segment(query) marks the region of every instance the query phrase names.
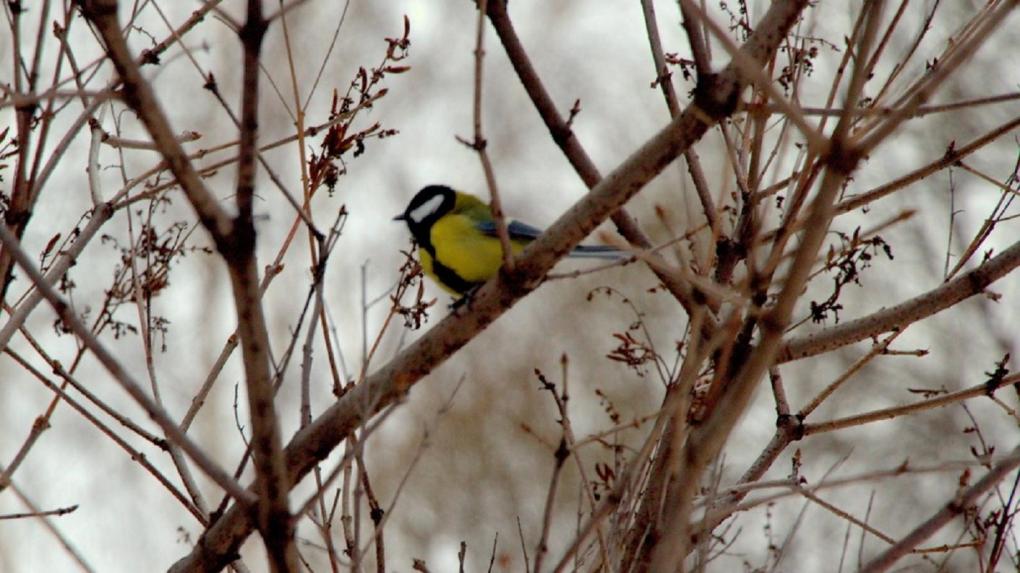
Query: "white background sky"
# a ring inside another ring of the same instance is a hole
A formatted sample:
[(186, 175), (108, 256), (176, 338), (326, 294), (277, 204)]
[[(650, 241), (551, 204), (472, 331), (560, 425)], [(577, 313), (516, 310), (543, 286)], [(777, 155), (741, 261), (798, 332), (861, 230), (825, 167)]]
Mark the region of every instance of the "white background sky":
[[(540, 441), (520, 429), (524, 423), (551, 444), (559, 437), (551, 400), (537, 390), (534, 367), (558, 378), (560, 355), (569, 354), (575, 433), (582, 435), (609, 425), (594, 389), (605, 390), (626, 418), (652, 412), (663, 390), (654, 374), (641, 378), (603, 356), (616, 345), (609, 333), (624, 329), (635, 317), (618, 299), (584, 300), (591, 287), (611, 284), (643, 311), (659, 350), (672, 361), (687, 318), (665, 295), (647, 294), (653, 275), (635, 266), (570, 281), (554, 281), (523, 301), (411, 393), (409, 401), (370, 442), (369, 467), (385, 505), (427, 431), (429, 441), (396, 507), (387, 538), (390, 570), (409, 570), (412, 556), (426, 559), (435, 572), (453, 570), (460, 539), (468, 540), (471, 571), (486, 567), (494, 534), (519, 571), (516, 517), (520, 517), (530, 542), (537, 536), (552, 457)], [(404, 13), (411, 20), (410, 72), (387, 79), (388, 93), (362, 121), (401, 131), (398, 136), (368, 143), (366, 155), (350, 161), (334, 195), (319, 194), (312, 210), (324, 226), (344, 204), (351, 214), (328, 272), (326, 299), (350, 376), (361, 367), (362, 329), (374, 337), (386, 313), (383, 304), (361, 316), (362, 273), (369, 299), (391, 287), (409, 238), (404, 226), (390, 220), (421, 185), (444, 183), (485, 196), (484, 178), (477, 157), (454, 137), (470, 136), (476, 15), (470, 2), (352, 2), (326, 72), (308, 110), (311, 124), (325, 120), (333, 86), (343, 91), (358, 66), (372, 67), (384, 51), (383, 37), (400, 35)], [(193, 538), (201, 529), (154, 480), (73, 411), (63, 405), (13, 481), (42, 509), (79, 504), (77, 512), (52, 520), (96, 571), (162, 571), (189, 550), (179, 527)], [(604, 175), (666, 123), (669, 115), (659, 92), (650, 88), (654, 74), (638, 2), (515, 2), (510, 7), (519, 35), (562, 112), (580, 97), (583, 110), (573, 125), (579, 138)], [(992, 287), (1007, 304), (975, 300), (913, 328), (896, 345), (933, 351), (927, 359), (888, 359), (867, 368), (844, 399), (825, 405), (820, 420), (913, 400), (904, 388), (959, 388), (978, 383), (1004, 351), (1020, 352), (1016, 334), (1019, 282), (1016, 273)], [(584, 186), (552, 142), (490, 28), (486, 30), (485, 130), (507, 213), (537, 225), (548, 225), (585, 192)], [(919, 211), (913, 219), (884, 234), (897, 258), (877, 257), (861, 288), (850, 287), (841, 318), (851, 319), (939, 285), (946, 248), (949, 174), (942, 172), (873, 209), (838, 221), (841, 232), (872, 225), (907, 207)], [(172, 269), (171, 289), (153, 301), (154, 311), (170, 319), (168, 350), (155, 356), (168, 411), (181, 416), (234, 324), (224, 266), (212, 257), (191, 254)], [(818, 480), (840, 458), (846, 473), (896, 466), (909, 451), (912, 463), (940, 463), (966, 456), (967, 441), (957, 408), (803, 442), (809, 479)], [(940, 156), (951, 142), (965, 143), (1018, 113), (1017, 103), (914, 121), (863, 163), (846, 192), (869, 190)], [(174, 48), (158, 71), (146, 67), (175, 129), (201, 132), (191, 151), (237, 138), (190, 63)], [(37, 253), (55, 232), (79, 218), (89, 204), (84, 168), (89, 138), (80, 135), (45, 191), (24, 242)], [(933, 100), (941, 103), (1016, 91), (1020, 82), (1015, 16)], [(6, 356), (0, 360), (0, 464), (7, 465), (51, 396)], [(72, 562), (37, 521), (0, 521), (0, 572), (75, 570)], [(216, 459), (232, 469), (241, 450), (231, 406), (241, 367), (235, 356), (192, 432)], [(291, 15), (296, 65), (301, 88), (309, 89), (342, 8), (341, 2), (309, 2)], [(265, 303), (277, 354), (287, 342), (308, 288), (306, 239), (301, 236)], [(871, 511), (879, 523), (915, 523), (955, 486), (955, 475), (939, 473), (884, 490)], [(240, 47), (226, 27), (211, 18), (186, 40), (204, 70), (214, 72), (230, 105), (238, 106)], [(659, 204), (682, 226), (697, 203), (680, 164), (670, 168), (627, 207), (658, 241), (669, 235), (655, 223), (653, 208)], [(761, 391), (726, 452), (726, 475), (732, 480), (760, 450), (775, 428), (771, 397)], [(999, 196), (989, 183), (955, 172), (958, 254)], [(78, 285), (74, 301), (94, 314), (116, 260), (112, 245), (95, 241), (71, 275)], [(293, 216), (277, 191), (263, 177), (256, 209), (263, 265), (275, 254)], [(801, 403), (864, 351), (860, 344), (853, 353), (784, 367), (791, 402)], [(860, 3), (820, 3), (807, 22), (817, 36), (841, 38)], [(935, 56), (969, 7), (946, 7), (904, 79), (918, 77), (921, 62)], [(812, 535), (841, 535), (846, 523), (832, 518), (792, 548), (788, 570), (811, 570), (831, 562), (811, 548)], [(1003, 181), (1016, 161), (1016, 138), (1009, 135), (968, 161)], [(145, 420), (90, 356), (78, 376), (94, 391), (139, 420)], [(733, 188), (716, 130), (697, 146), (714, 191)], [(263, 83), (262, 138), (269, 141), (290, 134), (293, 124), (267, 83)], [(275, 26), (265, 40), (265, 68), (289, 99), (289, 83), (280, 27)], [(53, 314), (42, 308), (27, 324), (62, 362), (73, 355), (74, 341), (53, 335)], [(975, 402), (973, 410), (1003, 450), (1016, 445), (1016, 427), (997, 410)], [(666, 52), (687, 52), (675, 2), (656, 2)], [(818, 106), (840, 54), (823, 47), (803, 102)], [(300, 190), (296, 147), (288, 145), (266, 156), (293, 193)], [(765, 547), (760, 515), (747, 520), (737, 550), (755, 564)], [(285, 438), (297, 427), (296, 361), (280, 396)], [(136, 336), (105, 340), (141, 378), (145, 367)], [(554, 559), (573, 533), (571, 499), (567, 499), (551, 540)], [(832, 497), (863, 515), (872, 488), (867, 484)], [(81, 19), (72, 41), (82, 63), (99, 54)], [(234, 172), (224, 168), (206, 184), (227, 203), (233, 192)], [(399, 327), (387, 332), (371, 370), (393, 355), (405, 334)], [(987, 245), (1000, 250), (1017, 239), (1017, 222), (1003, 223)], [(320, 354), (315, 412), (322, 412), (332, 397)], [(10, 82), (11, 36), (0, 37), (0, 82)], [(194, 220), (183, 198), (177, 193), (164, 219)], [(172, 22), (180, 22), (197, 4), (163, 2)], [(9, 489), (0, 494), (0, 514), (26, 511)], [(157, 158), (134, 153), (126, 168), (133, 175), (151, 167)], [(143, 26), (159, 39), (167, 32), (149, 11)], [(429, 292), (440, 299), (429, 325), (443, 316), (447, 297), (429, 284)], [(149, 447), (149, 459), (173, 475), (167, 457)], [(108, 194), (119, 189), (119, 173), (103, 171)], [(126, 240), (124, 215), (111, 222), (111, 234)], [(564, 486), (565, 499), (576, 494), (576, 474), (571, 471)], [(769, 476), (783, 478), (790, 467), (786, 454)], [(913, 36), (894, 37), (889, 51), (903, 51)], [(774, 511), (785, 519), (801, 509), (796, 501)], [(462, 379), (449, 413), (435, 414)], [(99, 160), (108, 168), (119, 160), (108, 147)], [(262, 549), (254, 536), (244, 554), (255, 557)], [(63, 129), (81, 108), (74, 107), (54, 128)], [(1, 110), (0, 128), (13, 122), (10, 107)], [(916, 33), (921, 4), (905, 29)], [(133, 308), (125, 307), (121, 320), (138, 320)], [(148, 46), (148, 38), (135, 34), (133, 48)], [(10, 291), (19, 297), (27, 282), (19, 279)], [(767, 3), (753, 2), (752, 14), (762, 14)], [(200, 230), (193, 244), (210, 244)], [(719, 571), (740, 563), (721, 560)], [(677, 87), (685, 99), (691, 83)]]

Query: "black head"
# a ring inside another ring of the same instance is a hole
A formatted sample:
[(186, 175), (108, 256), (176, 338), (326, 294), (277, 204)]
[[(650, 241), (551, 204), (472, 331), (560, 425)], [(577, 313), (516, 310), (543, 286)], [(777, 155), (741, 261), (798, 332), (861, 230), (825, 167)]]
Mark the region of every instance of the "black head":
[(401, 220), (406, 223), (419, 245), (429, 246), (429, 232), (434, 222), (454, 209), (456, 202), (456, 193), (449, 187), (442, 185), (429, 185), (420, 190), (411, 200), (403, 213), (395, 217), (394, 220)]

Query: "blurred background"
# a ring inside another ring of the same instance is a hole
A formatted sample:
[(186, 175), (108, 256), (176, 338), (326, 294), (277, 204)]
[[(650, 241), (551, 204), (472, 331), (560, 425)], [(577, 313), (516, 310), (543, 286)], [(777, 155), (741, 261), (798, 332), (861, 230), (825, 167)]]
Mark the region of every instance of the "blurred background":
[[(419, 557), (434, 571), (454, 571), (461, 540), (467, 543), (467, 570), (485, 570), (495, 545), (496, 570), (524, 571), (521, 546), (535, 550), (560, 432), (555, 404), (534, 371), (569, 387), (571, 423), (578, 439), (654, 413), (664, 395), (664, 371), (675, 367), (688, 318), (643, 265), (632, 265), (544, 284), (428, 377), (365, 443), (365, 463), (376, 495), (390, 516), (385, 529), (387, 570), (404, 571)], [(294, 68), (311, 125), (327, 121), (334, 90), (344, 93), (360, 67), (375, 67), (386, 51), (385, 37), (400, 37), (405, 15), (410, 23), (409, 71), (385, 77), (386, 94), (354, 124), (361, 129), (377, 122), (397, 135), (366, 141), (363, 155), (343, 157), (345, 172), (331, 194), (321, 190), (312, 201), (313, 217), (325, 229), (343, 207), (349, 214), (327, 270), (325, 300), (340, 367), (347, 380), (383, 365), (419, 333), (395, 321), (380, 334), (410, 238), (404, 225), (391, 220), (424, 184), (442, 183), (486, 197), (488, 193), (477, 154), (455, 138), (471, 138), (477, 13), (471, 2), (306, 2), (287, 14)], [(201, 528), (154, 479), (74, 410), (60, 404), (43, 435), (0, 496), (0, 515), (28, 511), (24, 498), (40, 509), (77, 505), (73, 513), (48, 519), (93, 571), (161, 571), (187, 553)], [(575, 134), (605, 175), (669, 121), (650, 55), (640, 2), (532, 2), (517, 0), (509, 7), (519, 36), (562, 114), (580, 100)], [(996, 205), (1001, 190), (969, 172), (952, 168), (834, 223), (835, 230), (869, 229), (909, 209), (914, 217), (880, 232), (895, 258), (877, 253), (859, 283), (846, 286), (840, 320), (852, 319), (934, 288)], [(893, 344), (899, 350), (928, 350), (927, 357), (893, 356), (875, 360), (815, 413), (815, 422), (918, 400), (913, 390), (952, 391), (983, 382), (1007, 352), (1016, 357), (1020, 280), (1016, 272), (990, 288), (1003, 298), (977, 297), (912, 327)], [(904, 461), (927, 467), (972, 459), (970, 449), (1008, 451), (1018, 443), (1017, 421), (988, 399), (812, 437), (785, 452), (764, 479), (787, 478), (795, 450), (807, 483), (895, 467)], [(486, 27), (483, 125), (506, 213), (540, 227), (552, 222), (587, 191), (534, 111), (491, 27)], [(183, 415), (236, 324), (228, 277), (200, 227), (186, 239), (190, 251), (171, 265), (167, 288), (151, 301), (151, 312), (167, 320), (153, 357), (163, 401), (173, 416)], [(237, 130), (203, 84), (211, 72), (230, 107), (239, 110), (240, 44), (225, 21), (212, 15), (184, 38), (194, 63), (176, 47), (146, 71), (176, 129), (202, 135), (185, 147), (192, 152), (235, 141)], [(712, 569), (837, 570), (823, 540), (849, 533), (846, 521), (796, 497), (740, 515), (725, 535), (732, 544)], [(888, 183), (1018, 115), (1020, 104), (1008, 102), (911, 120), (862, 164), (845, 190), (846, 197)], [(827, 493), (826, 499), (896, 538), (933, 512), (957, 488), (959, 473), (941, 471), (859, 483)], [(75, 310), (95, 321), (133, 226), (151, 217), (156, 230), (173, 235), (173, 222), (195, 223), (191, 208), (177, 190), (157, 205), (141, 202), (117, 215), (70, 272)], [(73, 226), (91, 206), (85, 171), (89, 142), (86, 129), (75, 139), (43, 192), (23, 241), (31, 253), (41, 253), (55, 233)], [(248, 435), (240, 359), (235, 354), (220, 375), (189, 434), (231, 470), (245, 449), (237, 425)], [(1014, 15), (931, 100), (944, 103), (1016, 92), (1020, 78)], [(680, 160), (626, 206), (652, 239), (663, 243), (702, 223), (701, 210)], [(804, 106), (822, 106), (861, 2), (846, 2), (809, 8), (797, 34), (825, 39), (796, 98)], [(53, 396), (7, 355), (0, 359), (0, 464), (7, 465)], [(311, 284), (307, 235), (300, 231), (264, 301), (277, 359), (290, 343)], [(76, 570), (75, 561), (40, 520), (0, 520), (0, 572)], [(260, 142), (276, 141), (294, 132), (293, 101), (282, 25), (273, 24), (264, 44)], [(765, 446), (775, 429), (774, 399), (762, 388), (729, 442), (717, 470), (721, 484), (732, 483)], [(781, 367), (791, 405), (801, 406), (869, 349), (864, 343)], [(295, 213), (263, 172), (256, 207), (261, 265), (274, 260), (290, 229)], [(962, 2), (940, 7), (898, 86), (918, 78), (980, 3)], [(576, 531), (582, 501), (576, 464), (565, 466), (550, 537), (550, 560), (557, 560)], [(600, 467), (620, 468), (647, 433), (647, 423), (606, 437), (579, 452), (590, 480)], [(158, 164), (156, 153), (101, 148), (103, 193), (113, 195), (130, 179)], [(155, 428), (88, 353), (75, 376), (94, 393), (145, 427)], [(696, 146), (719, 204), (733, 204), (734, 183), (718, 128)], [(57, 332), (54, 313), (42, 304), (25, 325), (52, 357), (67, 366), (78, 349), (73, 337)], [(1017, 162), (1017, 135), (1009, 133), (967, 159), (968, 165), (1004, 182)], [(932, 2), (905, 11), (903, 33), (892, 37), (874, 76), (884, 79), (911, 47)], [(690, 57), (676, 2), (655, 2), (665, 51)], [(293, 142), (265, 152), (265, 158), (291, 192), (300, 197), (300, 152)], [(634, 369), (607, 357), (630, 331), (658, 353), (663, 363)], [(278, 401), (285, 440), (297, 430), (299, 359), (287, 369)], [(147, 366), (137, 332), (100, 337), (141, 380)], [(313, 416), (335, 400), (320, 336), (313, 371)], [(130, 45), (140, 51), (168, 33), (155, 8), (142, 9)], [(82, 66), (102, 55), (84, 21), (76, 17), (70, 41)], [(105, 130), (144, 140), (137, 122), (118, 105), (101, 111)], [(304, 526), (302, 552), (314, 571), (329, 568), (317, 534)], [(231, 206), (236, 173), (230, 165), (205, 179), (215, 194)], [(1000, 251), (1019, 237), (1016, 219), (999, 223), (982, 250)], [(448, 312), (449, 295), (426, 283), (430, 328)], [(765, 184), (785, 178), (798, 153), (794, 136)], [(157, 6), (176, 27), (200, 4), (161, 2)], [(165, 474), (175, 476), (169, 457), (122, 431)], [(252, 570), (263, 570), (262, 543), (252, 535), (242, 553)], [(135, 304), (124, 304), (111, 314), (128, 326), (139, 322)], [(863, 557), (886, 546), (855, 529)], [(814, 280), (806, 300), (829, 295), (832, 278)], [(685, 102), (693, 85), (675, 69), (673, 81)], [(56, 119), (55, 131), (67, 130), (80, 104)], [(16, 335), (10, 348), (33, 357), (29, 341)], [(28, 281), (19, 273), (7, 300), (25, 293)], [(222, 10), (242, 20), (243, 3), (223, 2)], [(196, 161), (206, 166), (237, 152), (232, 148)], [(967, 570), (968, 556), (960, 552), (946, 567)], [(804, 324), (797, 335), (836, 324), (833, 316), (825, 324)], [(0, 61), (11, 62), (12, 42), (2, 41)], [(219, 490), (199, 476), (208, 497), (217, 503)], [(752, 22), (769, 3), (748, 2)], [(342, 17), (333, 54), (317, 75)], [(565, 262), (556, 271), (586, 269), (584, 262)], [(13, 111), (4, 108), (0, 128), (13, 125)], [(930, 544), (955, 543), (956, 528)], [(1002, 391), (1001, 400), (1016, 409), (1016, 394)], [(292, 499), (303, 501), (311, 490), (305, 482)], [(42, 57), (53, 59), (56, 43), (50, 42)], [(716, 66), (730, 59), (716, 46)], [(723, 24), (730, 17), (709, 6)], [(8, 63), (0, 83), (11, 82)]]

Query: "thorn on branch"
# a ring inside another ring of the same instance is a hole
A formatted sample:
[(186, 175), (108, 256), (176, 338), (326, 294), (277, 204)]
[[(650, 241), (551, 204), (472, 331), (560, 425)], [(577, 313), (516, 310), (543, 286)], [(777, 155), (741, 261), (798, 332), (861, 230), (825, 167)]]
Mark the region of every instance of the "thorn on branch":
[(569, 133), (575, 118), (578, 116), (581, 111), (580, 99), (575, 99), (575, 101), (568, 113), (568, 116), (566, 120), (565, 125)]
[(202, 87), (206, 90), (214, 94), (219, 94), (218, 83), (215, 76), (212, 72), (209, 72), (206, 77), (206, 81), (204, 83)]
[(460, 143), (473, 150), (473, 151), (480, 152), (484, 151), (487, 147), (487, 140), (483, 138), (477, 138), (469, 139), (459, 136), (455, 136), (455, 139)]
[(990, 378), (985, 382), (986, 392), (987, 396), (992, 396), (997, 389), (1002, 386), (1006, 377), (1010, 372), (1009, 368), (1006, 366), (1010, 358), (1010, 353), (1006, 353), (1001, 360), (996, 363), (996, 369), (991, 372), (984, 372)]

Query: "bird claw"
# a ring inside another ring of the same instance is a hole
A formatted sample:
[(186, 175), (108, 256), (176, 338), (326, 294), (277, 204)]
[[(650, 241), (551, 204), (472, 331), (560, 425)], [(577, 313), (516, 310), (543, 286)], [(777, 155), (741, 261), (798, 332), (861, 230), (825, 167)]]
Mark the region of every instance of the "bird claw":
[(451, 311), (455, 312), (461, 308), (466, 306), (467, 310), (470, 311), (473, 298), (476, 292), (483, 286), (479, 284), (473, 287), (462, 296), (459, 298), (454, 300), (449, 306)]

